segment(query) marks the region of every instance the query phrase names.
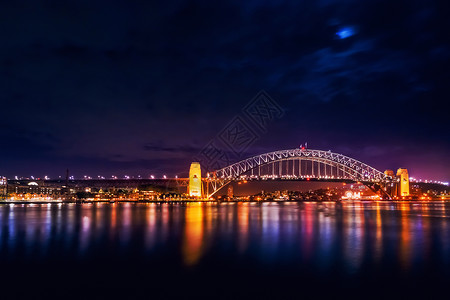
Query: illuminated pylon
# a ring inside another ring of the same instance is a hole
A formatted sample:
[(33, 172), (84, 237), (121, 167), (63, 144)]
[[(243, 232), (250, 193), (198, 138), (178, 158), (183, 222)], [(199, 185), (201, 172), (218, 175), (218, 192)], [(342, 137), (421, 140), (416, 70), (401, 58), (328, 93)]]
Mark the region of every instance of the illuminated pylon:
[(399, 178), (398, 189), (398, 195), (401, 196), (408, 196), (410, 195), (409, 184), (409, 177), (407, 169), (403, 168), (399, 168), (397, 171), (397, 177)]
[(199, 198), (203, 197), (202, 189), (201, 168), (200, 163), (198, 162), (192, 162), (190, 167), (189, 176), (189, 184), (188, 188), (189, 196), (194, 197), (199, 197)]

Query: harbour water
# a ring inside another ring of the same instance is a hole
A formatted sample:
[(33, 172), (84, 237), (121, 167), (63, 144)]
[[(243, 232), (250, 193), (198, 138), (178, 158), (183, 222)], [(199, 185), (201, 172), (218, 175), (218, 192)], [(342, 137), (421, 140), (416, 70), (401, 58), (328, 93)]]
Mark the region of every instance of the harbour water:
[(327, 298), (332, 294), (358, 298), (363, 294), (367, 298), (373, 297), (394, 298), (400, 296), (438, 295), (450, 287), (450, 202), (350, 202), (346, 203), (282, 202), (232, 202), (228, 203), (195, 203), (173, 204), (166, 203), (28, 204), (0, 204), (0, 268), (3, 293), (15, 298), (37, 297), (74, 299), (148, 296), (154, 298), (211, 296), (211, 298), (299, 298), (303, 295), (310, 295), (316, 298)]

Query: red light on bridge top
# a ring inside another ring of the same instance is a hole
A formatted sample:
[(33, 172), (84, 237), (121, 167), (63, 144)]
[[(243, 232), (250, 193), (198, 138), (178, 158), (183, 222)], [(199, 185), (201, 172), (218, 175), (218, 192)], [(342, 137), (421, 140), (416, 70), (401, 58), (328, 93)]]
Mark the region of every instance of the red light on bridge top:
[(308, 181), (310, 181), (310, 178), (305, 179)]

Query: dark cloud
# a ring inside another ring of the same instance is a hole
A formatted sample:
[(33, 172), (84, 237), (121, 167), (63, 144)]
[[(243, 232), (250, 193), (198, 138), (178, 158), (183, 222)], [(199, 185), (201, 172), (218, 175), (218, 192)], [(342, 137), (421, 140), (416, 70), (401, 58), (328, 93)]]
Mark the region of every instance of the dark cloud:
[[(249, 149), (247, 154), (294, 147), (308, 139), (311, 147), (332, 150), (354, 156), (380, 169), (407, 166), (419, 175), (448, 180), (450, 142), (447, 103), (450, 73), (450, 32), (449, 6), (448, 2), (374, 1), (230, 1), (222, 3), (182, 0), (169, 2), (134, 1), (16, 1), (2, 4), (0, 11), (0, 90), (2, 138), (0, 172), (8, 176), (46, 173), (55, 176), (64, 172), (66, 166), (72, 166), (75, 172), (144, 172), (152, 170), (184, 172), (192, 159), (244, 106), (259, 90), (264, 89), (286, 110), (285, 117), (277, 122)], [(343, 39), (342, 30), (351, 30)]]

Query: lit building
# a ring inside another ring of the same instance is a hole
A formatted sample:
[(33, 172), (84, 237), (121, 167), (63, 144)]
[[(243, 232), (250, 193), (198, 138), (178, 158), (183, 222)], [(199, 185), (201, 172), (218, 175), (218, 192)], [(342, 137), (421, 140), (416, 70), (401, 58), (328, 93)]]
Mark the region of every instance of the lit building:
[(384, 171), (385, 176), (390, 178), (390, 180), (386, 183), (385, 188), (386, 193), (390, 195), (391, 197), (396, 196), (397, 196), (397, 184), (395, 181), (396, 177), (394, 171), (389, 169)]
[(8, 196), (12, 200), (53, 200), (62, 199), (64, 196), (64, 189), (58, 186), (47, 186), (41, 181), (31, 181), (27, 183), (25, 182), (15, 182), (8, 184), (7, 189)]
[(409, 182), (409, 177), (407, 169), (403, 168), (399, 168), (397, 171), (397, 175), (398, 179), (399, 179), (397, 193), (398, 191), (398, 196), (408, 196), (410, 195)]
[(202, 197), (203, 195), (202, 190), (201, 171), (201, 167), (199, 162), (193, 162), (190, 167), (189, 176), (189, 188), (188, 186), (189, 192), (189, 196), (194, 197)]
[(228, 187), (227, 194), (227, 196), (231, 199), (233, 199), (234, 195), (233, 187), (231, 183)]
[(2, 198), (6, 197), (7, 193), (7, 178), (5, 177), (0, 176), (0, 198)]
[(392, 170), (385, 170), (384, 173), (386, 176), (393, 178), (395, 177), (394, 171)]

